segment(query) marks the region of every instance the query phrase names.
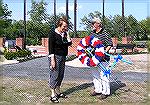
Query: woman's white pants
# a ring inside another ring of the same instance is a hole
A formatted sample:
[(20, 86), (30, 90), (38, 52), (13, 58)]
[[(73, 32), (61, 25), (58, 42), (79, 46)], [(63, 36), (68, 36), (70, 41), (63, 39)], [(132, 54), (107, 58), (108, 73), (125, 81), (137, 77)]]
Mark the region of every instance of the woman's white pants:
[[(92, 74), (93, 74), (93, 78), (94, 88), (96, 90), (93, 90), (97, 93), (101, 93), (105, 95), (110, 95), (110, 88), (109, 75), (105, 76), (107, 75), (104, 75), (104, 73), (102, 67), (98, 66), (97, 69), (99, 70), (94, 70)], [(110, 64), (107, 62), (101, 62), (101, 64), (105, 67), (106, 67)]]

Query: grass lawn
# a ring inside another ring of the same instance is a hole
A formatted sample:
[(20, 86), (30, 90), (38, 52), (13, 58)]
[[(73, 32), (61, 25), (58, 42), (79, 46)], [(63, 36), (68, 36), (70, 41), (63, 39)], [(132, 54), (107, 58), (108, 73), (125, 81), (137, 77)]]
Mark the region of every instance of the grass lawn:
[[(150, 98), (149, 100), (147, 96), (147, 92), (148, 90), (149, 92), (150, 88), (147, 88), (147, 83), (124, 83), (127, 85), (117, 89), (113, 89), (112, 87), (112, 95), (107, 98), (108, 99), (102, 100), (104, 101), (98, 99), (98, 97), (94, 97), (90, 96), (90, 93), (93, 87), (93, 84), (91, 83), (87, 83), (68, 81), (70, 82), (64, 81), (61, 88), (68, 96), (68, 98), (66, 99), (60, 99), (60, 103), (56, 104), (59, 105), (147, 105), (149, 104), (150, 105)], [(49, 99), (50, 95), (50, 90), (48, 86), (48, 82), (46, 81), (38, 80), (34, 80), (23, 78), (15, 78), (1, 77), (0, 80), (1, 81), (0, 88), (0, 94), (1, 92), (0, 101), (0, 105), (53, 105), (53, 103), (51, 103)]]

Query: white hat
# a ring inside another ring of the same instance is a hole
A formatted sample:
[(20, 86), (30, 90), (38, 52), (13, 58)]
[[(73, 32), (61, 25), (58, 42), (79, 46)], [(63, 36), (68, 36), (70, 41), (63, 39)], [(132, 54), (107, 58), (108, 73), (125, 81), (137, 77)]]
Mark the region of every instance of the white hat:
[(101, 20), (98, 18), (94, 17), (92, 20), (93, 25), (95, 23), (101, 23)]

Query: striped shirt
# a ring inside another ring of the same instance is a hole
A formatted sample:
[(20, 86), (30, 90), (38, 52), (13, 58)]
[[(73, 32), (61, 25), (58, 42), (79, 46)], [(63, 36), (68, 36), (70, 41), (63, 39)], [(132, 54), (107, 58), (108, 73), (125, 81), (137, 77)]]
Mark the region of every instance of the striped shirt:
[[(103, 27), (100, 31), (101, 32), (96, 33), (95, 29), (94, 31), (93, 29), (92, 35), (96, 36), (94, 37), (97, 38), (101, 41), (102, 41), (103, 46), (104, 44), (104, 49), (105, 49), (109, 46), (113, 46), (112, 40), (110, 36), (106, 31), (105, 29), (104, 31)], [(103, 58), (102, 62), (105, 62), (108, 61), (106, 62), (110, 61), (110, 56), (106, 55), (105, 54), (104, 60)]]
[(97, 33), (95, 32), (97, 31), (93, 30), (92, 35), (96, 36), (94, 37), (97, 38), (101, 41), (102, 41), (103, 44), (105, 48), (109, 46), (112, 46), (113, 45), (112, 40), (110, 36), (106, 31), (107, 30), (101, 29), (101, 31)]

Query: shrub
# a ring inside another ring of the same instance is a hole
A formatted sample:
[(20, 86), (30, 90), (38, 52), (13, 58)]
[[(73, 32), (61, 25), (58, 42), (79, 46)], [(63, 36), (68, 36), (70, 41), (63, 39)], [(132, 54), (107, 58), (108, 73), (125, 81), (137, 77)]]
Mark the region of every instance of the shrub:
[(148, 51), (150, 54), (150, 41), (148, 41)]
[(66, 57), (66, 61), (70, 61), (78, 57), (75, 55), (69, 55)]
[(7, 60), (12, 60), (17, 58), (17, 52), (6, 52), (5, 51), (4, 56)]
[(18, 52), (6, 52), (4, 53), (4, 57), (8, 60), (12, 60), (17, 58), (17, 57), (21, 58), (22, 57), (27, 57), (31, 55), (31, 51), (27, 50), (23, 50), (25, 49), (21, 50), (16, 51)]
[(39, 45), (40, 44), (39, 40), (38, 40), (35, 38), (27, 38), (26, 40), (26, 44), (30, 46), (31, 45)]

